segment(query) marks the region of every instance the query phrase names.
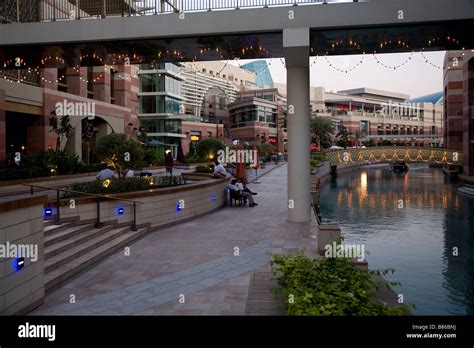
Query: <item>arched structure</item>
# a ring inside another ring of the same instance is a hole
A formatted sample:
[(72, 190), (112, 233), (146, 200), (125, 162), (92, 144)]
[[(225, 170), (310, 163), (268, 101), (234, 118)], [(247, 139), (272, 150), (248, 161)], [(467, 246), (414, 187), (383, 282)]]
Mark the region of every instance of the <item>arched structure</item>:
[(74, 132), (63, 145), (68, 152), (75, 153), (86, 163), (90, 163), (94, 162), (93, 153), (96, 142), (100, 137), (113, 133), (124, 133), (123, 119), (119, 119), (109, 116), (96, 116), (92, 118), (84, 117), (85, 118), (76, 117), (72, 117), (72, 125), (74, 128)]

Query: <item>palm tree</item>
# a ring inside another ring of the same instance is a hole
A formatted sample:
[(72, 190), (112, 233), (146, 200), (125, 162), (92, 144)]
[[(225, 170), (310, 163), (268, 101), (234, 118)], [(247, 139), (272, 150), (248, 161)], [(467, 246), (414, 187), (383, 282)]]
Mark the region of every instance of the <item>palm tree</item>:
[(59, 153), (61, 149), (61, 144), (73, 134), (74, 128), (71, 123), (71, 118), (67, 115), (61, 116), (57, 116), (55, 111), (52, 111), (49, 120), (50, 128), (50, 132), (56, 133), (56, 152)]
[(312, 142), (317, 144), (320, 148), (323, 147), (330, 147), (331, 143), (331, 136), (334, 132), (334, 128), (331, 121), (323, 118), (315, 118), (311, 120), (310, 125)]

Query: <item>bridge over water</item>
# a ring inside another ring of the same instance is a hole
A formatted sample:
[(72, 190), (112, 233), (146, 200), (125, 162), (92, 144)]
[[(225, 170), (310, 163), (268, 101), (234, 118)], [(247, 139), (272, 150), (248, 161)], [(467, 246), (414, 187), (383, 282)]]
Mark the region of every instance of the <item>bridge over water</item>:
[(463, 165), (464, 157), (463, 153), (460, 151), (441, 148), (400, 147), (370, 147), (366, 148), (353, 148), (335, 151), (331, 151), (326, 154), (331, 166), (341, 164), (359, 162), (380, 161), (389, 162), (399, 161), (444, 164), (453, 165)]
[(0, 66), (5, 69), (46, 68), (59, 68), (123, 63), (129, 60), (131, 64), (162, 62), (270, 58), (284, 58), (287, 72), (288, 129), (288, 199), (294, 203), (288, 211), (288, 220), (295, 222), (307, 222), (311, 220), (310, 201), (310, 133), (309, 57), (313, 56), (474, 49), (474, 36), (469, 28), (474, 28), (474, 0), (373, 0), (323, 4), (319, 1), (299, 0), (249, 0), (171, 1), (145, 0), (140, 2), (131, 0), (9, 0), (0, 5), (0, 11), (4, 24), (0, 26)]

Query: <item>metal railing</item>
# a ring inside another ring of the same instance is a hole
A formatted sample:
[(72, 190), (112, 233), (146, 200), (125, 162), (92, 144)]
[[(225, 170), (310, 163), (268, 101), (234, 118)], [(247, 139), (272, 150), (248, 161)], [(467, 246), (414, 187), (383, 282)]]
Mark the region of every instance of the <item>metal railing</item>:
[(9, 69), (7, 70), (0, 70), (0, 79), (6, 79), (10, 81), (29, 84), (39, 86), (40, 84), (40, 76), (36, 71), (20, 70), (21, 69), (15, 70)]
[(122, 198), (104, 195), (93, 194), (77, 191), (55, 187), (51, 187), (39, 185), (23, 184), (25, 186), (30, 187), (30, 194), (33, 195), (35, 188), (43, 189), (43, 191), (56, 191), (56, 208), (57, 212), (56, 217), (56, 224), (61, 226), (61, 217), (60, 213), (61, 201), (60, 192), (63, 192), (80, 195), (83, 195), (87, 197), (92, 197), (96, 199), (97, 215), (97, 219), (95, 225), (96, 228), (101, 228), (102, 226), (100, 214), (100, 203), (101, 199), (113, 200), (118, 201), (133, 203), (133, 214), (132, 231), (137, 231), (136, 210), (136, 204), (143, 204), (143, 202)]
[(34, 22), (64, 20), (79, 20), (85, 18), (102, 18), (118, 16), (131, 16), (154, 15), (170, 13), (193, 12), (228, 10), (237, 10), (243, 8), (261, 8), (304, 5), (329, 4), (333, 2), (361, 2), (367, 0), (165, 0), (41, 0), (2, 0), (4, 4), (0, 4), (0, 19), (3, 23), (20, 22)]

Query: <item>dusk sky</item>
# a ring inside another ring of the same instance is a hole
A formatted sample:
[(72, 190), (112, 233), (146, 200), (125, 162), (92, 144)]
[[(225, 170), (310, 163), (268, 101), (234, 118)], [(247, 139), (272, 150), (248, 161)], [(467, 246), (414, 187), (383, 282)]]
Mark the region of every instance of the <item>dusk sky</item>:
[[(382, 54), (376, 55), (380, 62), (390, 67), (402, 64), (411, 56), (411, 60), (401, 68), (395, 70), (379, 65), (372, 54), (366, 54), (363, 63), (358, 68), (348, 73), (339, 72), (330, 67), (328, 61), (336, 67), (343, 70), (349, 69), (354, 66), (360, 61), (362, 56), (335, 56), (326, 58), (318, 57), (315, 63), (311, 57), (311, 86), (323, 86), (328, 91), (335, 91), (361, 87), (367, 87), (408, 94), (412, 98), (442, 91), (443, 87), (443, 63), (445, 52), (437, 52), (423, 53), (429, 62), (441, 69), (435, 67), (426, 62), (421, 53)], [(286, 83), (286, 71), (280, 59), (267, 59), (274, 82)], [(241, 60), (239, 64), (244, 64), (252, 60)]]

